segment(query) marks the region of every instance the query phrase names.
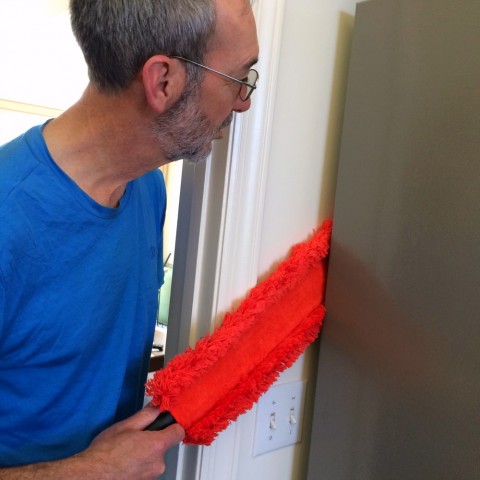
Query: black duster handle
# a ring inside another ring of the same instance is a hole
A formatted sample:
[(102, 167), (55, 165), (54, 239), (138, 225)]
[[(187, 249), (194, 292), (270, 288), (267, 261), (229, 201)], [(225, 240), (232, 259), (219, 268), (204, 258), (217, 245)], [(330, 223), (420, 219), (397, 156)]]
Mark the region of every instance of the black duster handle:
[(144, 430), (152, 431), (161, 430), (173, 424), (177, 423), (175, 419), (168, 411), (165, 411), (160, 413), (156, 419), (149, 425)]

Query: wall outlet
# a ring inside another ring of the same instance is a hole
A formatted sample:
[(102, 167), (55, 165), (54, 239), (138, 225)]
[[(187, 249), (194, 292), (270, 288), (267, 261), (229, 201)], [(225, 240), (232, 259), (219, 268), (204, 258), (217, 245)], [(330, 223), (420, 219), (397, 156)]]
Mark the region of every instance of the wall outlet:
[(274, 385), (259, 399), (257, 407), (256, 421), (253, 456), (257, 456), (287, 446), (295, 444), (301, 441), (302, 435), (303, 414), (305, 401), (306, 381), (298, 381), (289, 383)]

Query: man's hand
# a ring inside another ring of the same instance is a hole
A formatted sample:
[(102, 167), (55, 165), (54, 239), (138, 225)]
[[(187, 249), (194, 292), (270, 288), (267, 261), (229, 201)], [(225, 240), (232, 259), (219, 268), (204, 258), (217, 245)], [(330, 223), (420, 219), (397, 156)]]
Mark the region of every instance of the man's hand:
[(169, 448), (179, 443), (184, 437), (185, 432), (182, 427), (176, 424), (160, 431), (143, 431), (158, 415), (158, 409), (148, 406), (129, 418), (110, 427), (97, 436), (86, 450), (72, 457), (63, 460), (42, 463), (21, 467), (0, 469), (0, 480), (25, 480), (37, 478), (84, 480), (110, 479), (115, 480), (154, 480), (165, 471), (164, 455)]
[(183, 428), (178, 425), (173, 425), (161, 431), (149, 432), (143, 430), (159, 415), (158, 408), (148, 406), (135, 415), (109, 428), (96, 437), (89, 448), (82, 454), (88, 461), (104, 467), (106, 473), (115, 472), (111, 478), (120, 479), (154, 479), (165, 471), (164, 455), (168, 449), (182, 440), (184, 436)]

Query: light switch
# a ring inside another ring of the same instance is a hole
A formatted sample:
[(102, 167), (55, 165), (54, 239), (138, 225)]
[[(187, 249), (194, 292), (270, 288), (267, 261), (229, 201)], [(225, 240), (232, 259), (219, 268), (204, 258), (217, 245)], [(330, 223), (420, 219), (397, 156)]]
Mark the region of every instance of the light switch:
[(290, 423), (292, 427), (297, 424), (297, 421), (295, 417), (295, 411), (293, 407), (290, 411), (289, 423)]
[(277, 429), (277, 426), (275, 422), (275, 418), (276, 414), (275, 413), (271, 413), (270, 418), (270, 423), (269, 427), (272, 431)]
[(306, 381), (300, 381), (275, 385), (270, 388), (260, 399), (257, 406), (254, 448), (253, 454), (256, 456), (287, 446), (292, 445), (301, 441), (304, 405), (306, 386)]

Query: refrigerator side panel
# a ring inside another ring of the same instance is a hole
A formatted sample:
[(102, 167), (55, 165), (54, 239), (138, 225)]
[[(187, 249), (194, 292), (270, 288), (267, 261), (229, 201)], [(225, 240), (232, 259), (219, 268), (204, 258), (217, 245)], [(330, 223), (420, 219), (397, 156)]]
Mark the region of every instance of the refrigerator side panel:
[(317, 386), (308, 480), (478, 480), (480, 473), (480, 54), (480, 3), (467, 0), (373, 0), (358, 5), (352, 51), (336, 197), (332, 243), (326, 299), (327, 314), (321, 337)]

